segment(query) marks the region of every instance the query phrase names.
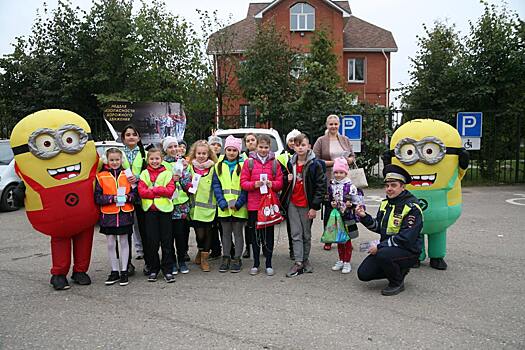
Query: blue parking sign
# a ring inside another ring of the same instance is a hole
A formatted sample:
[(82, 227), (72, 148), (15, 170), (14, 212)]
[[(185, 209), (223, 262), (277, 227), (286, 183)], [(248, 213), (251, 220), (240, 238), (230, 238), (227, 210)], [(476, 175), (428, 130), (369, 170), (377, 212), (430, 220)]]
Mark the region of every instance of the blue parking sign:
[(457, 115), (457, 129), (459, 133), (463, 137), (482, 137), (482, 112), (459, 112)]
[(340, 134), (344, 135), (351, 140), (361, 140), (362, 136), (362, 115), (346, 115), (341, 117), (341, 123), (339, 129)]

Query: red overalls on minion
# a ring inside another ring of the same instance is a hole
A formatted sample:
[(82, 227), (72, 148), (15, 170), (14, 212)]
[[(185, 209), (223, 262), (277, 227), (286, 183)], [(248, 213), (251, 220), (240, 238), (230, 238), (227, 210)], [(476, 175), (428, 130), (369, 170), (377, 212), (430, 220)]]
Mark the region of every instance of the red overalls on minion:
[(40, 232), (50, 236), (51, 240), (52, 265), (51, 272), (53, 276), (51, 282), (56, 289), (67, 289), (56, 287), (64, 284), (57, 283), (57, 279), (65, 279), (65, 286), (69, 287), (65, 278), (70, 269), (72, 246), (74, 262), (72, 279), (79, 284), (89, 284), (90, 280), (86, 273), (90, 263), (94, 226), (98, 219), (98, 208), (95, 203), (93, 194), (98, 158), (88, 123), (77, 114), (69, 111), (55, 109), (36, 112), (22, 119), (12, 131), (10, 143), (15, 155), (15, 170), (26, 186), (25, 199), (26, 214), (33, 227)]

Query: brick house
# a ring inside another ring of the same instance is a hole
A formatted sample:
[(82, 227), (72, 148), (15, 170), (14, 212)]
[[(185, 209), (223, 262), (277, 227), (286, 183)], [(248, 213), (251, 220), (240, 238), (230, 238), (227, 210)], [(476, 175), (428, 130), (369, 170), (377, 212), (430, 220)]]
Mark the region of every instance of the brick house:
[[(275, 0), (269, 3), (250, 3), (246, 18), (225, 28), (221, 32), (228, 31), (233, 39), (228, 47), (228, 55), (237, 55), (237, 59), (242, 60), (243, 53), (256, 35), (258, 25), (272, 21), (292, 47), (306, 53), (315, 30), (323, 29), (333, 41), (333, 49), (338, 59), (338, 72), (341, 77), (341, 83), (348, 92), (358, 92), (358, 101), (389, 106), (390, 78), (390, 54), (397, 51), (397, 46), (391, 32), (374, 25), (352, 15), (348, 1), (314, 0)], [(223, 105), (217, 109), (217, 122), (220, 115), (239, 121), (240, 126), (255, 126), (255, 111), (243, 97), (239, 90), (235, 75), (225, 53), (216, 42), (217, 32), (211, 36), (207, 51), (214, 56), (216, 75), (231, 74), (225, 80), (234, 93), (231, 97), (225, 96)]]

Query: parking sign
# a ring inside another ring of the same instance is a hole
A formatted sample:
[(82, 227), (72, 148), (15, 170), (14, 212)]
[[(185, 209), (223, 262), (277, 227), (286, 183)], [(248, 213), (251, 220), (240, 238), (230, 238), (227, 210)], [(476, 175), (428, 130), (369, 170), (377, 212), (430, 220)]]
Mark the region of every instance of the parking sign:
[(457, 115), (457, 129), (461, 137), (482, 137), (482, 112), (459, 112)]
[(362, 136), (362, 115), (346, 115), (341, 118), (341, 123), (339, 129), (340, 134), (344, 135), (350, 139), (356, 141), (361, 140)]

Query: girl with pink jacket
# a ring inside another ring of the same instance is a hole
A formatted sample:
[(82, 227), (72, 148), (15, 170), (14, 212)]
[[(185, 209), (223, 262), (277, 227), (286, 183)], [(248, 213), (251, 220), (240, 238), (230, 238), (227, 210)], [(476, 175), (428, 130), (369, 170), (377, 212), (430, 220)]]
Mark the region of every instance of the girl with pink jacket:
[(267, 276), (275, 275), (272, 266), (272, 259), (274, 244), (274, 228), (273, 226), (258, 230), (255, 229), (260, 202), (262, 197), (260, 188), (266, 186), (267, 190), (272, 192), (273, 195), (277, 196), (277, 192), (281, 191), (283, 184), (283, 175), (278, 162), (275, 157), (274, 153), (270, 151), (271, 139), (266, 135), (259, 135), (257, 138), (257, 151), (249, 153), (249, 158), (244, 163), (240, 178), (241, 188), (248, 192), (248, 199), (247, 203), (248, 215), (248, 226), (254, 234), (252, 238), (253, 256), (254, 264), (250, 271), (251, 276), (259, 273), (260, 259), (260, 248), (262, 245), (263, 253), (266, 258), (265, 266)]

